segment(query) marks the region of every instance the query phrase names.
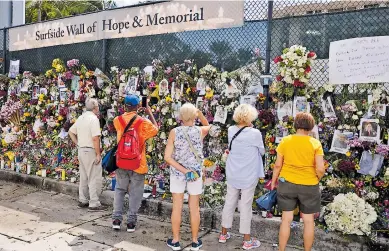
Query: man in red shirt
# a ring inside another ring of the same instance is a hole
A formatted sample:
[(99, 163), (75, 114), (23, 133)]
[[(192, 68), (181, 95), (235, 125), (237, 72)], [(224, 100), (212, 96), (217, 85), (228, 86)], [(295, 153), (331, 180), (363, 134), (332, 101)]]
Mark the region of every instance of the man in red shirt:
[(138, 168), (133, 171), (120, 168), (116, 170), (116, 185), (114, 199), (114, 208), (112, 217), (113, 219), (113, 229), (118, 230), (121, 228), (121, 223), (123, 220), (122, 212), (123, 208), (125, 194), (129, 192), (129, 206), (127, 222), (127, 232), (134, 232), (137, 221), (137, 215), (143, 196), (145, 175), (148, 171), (146, 159), (146, 140), (157, 135), (158, 131), (158, 127), (150, 107), (145, 108), (145, 112), (149, 116), (150, 120), (140, 117), (137, 112), (141, 107), (141, 99), (136, 95), (127, 95), (124, 100), (124, 104), (126, 105), (126, 112), (121, 116), (127, 124), (123, 125), (117, 116), (113, 121), (117, 134), (117, 141), (119, 142), (124, 132), (125, 127), (130, 121), (134, 116), (138, 116), (133, 123), (134, 126), (140, 118), (144, 121), (139, 126), (137, 131), (142, 149), (142, 154), (139, 168)]

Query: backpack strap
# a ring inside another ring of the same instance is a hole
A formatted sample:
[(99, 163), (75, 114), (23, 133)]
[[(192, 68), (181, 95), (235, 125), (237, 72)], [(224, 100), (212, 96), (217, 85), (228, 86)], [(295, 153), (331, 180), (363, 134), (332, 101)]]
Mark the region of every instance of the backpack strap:
[(134, 115), (126, 126), (125, 125), (125, 121), (123, 117), (121, 116), (118, 117), (119, 121), (122, 125), (123, 126), (125, 126), (125, 128), (122, 135), (123, 138), (123, 136), (131, 126), (134, 123), (135, 119), (139, 116), (135, 115)]
[(139, 118), (134, 124), (133, 128), (134, 128), (136, 131), (141, 124), (142, 124), (143, 120), (142, 118)]
[(235, 138), (248, 126), (246, 126), (242, 127), (232, 138), (229, 146), (229, 151), (231, 151), (232, 143)]

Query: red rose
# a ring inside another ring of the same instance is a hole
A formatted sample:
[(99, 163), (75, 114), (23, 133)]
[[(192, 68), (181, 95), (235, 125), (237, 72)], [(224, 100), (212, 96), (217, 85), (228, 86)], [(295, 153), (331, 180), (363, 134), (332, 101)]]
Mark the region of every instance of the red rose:
[(273, 144), (275, 141), (275, 137), (273, 135), (270, 139), (270, 140)]
[(311, 67), (309, 66), (307, 66), (306, 70), (305, 68), (305, 73), (307, 73), (311, 72)]
[(293, 83), (294, 87), (304, 87), (304, 83), (303, 83), (297, 79), (293, 81), (295, 82)]
[(309, 52), (307, 56), (308, 58), (312, 58), (316, 56), (315, 52), (311, 51), (312, 52)]
[(276, 64), (283, 61), (282, 57), (281, 56), (277, 56), (274, 60), (274, 64), (275, 62)]
[(269, 151), (271, 155), (275, 155), (276, 153), (277, 152), (273, 149)]
[(170, 77), (169, 79), (169, 83), (172, 83), (174, 79), (172, 78), (174, 77)]
[(277, 81), (281, 81), (283, 77), (281, 75), (277, 75), (276, 78)]

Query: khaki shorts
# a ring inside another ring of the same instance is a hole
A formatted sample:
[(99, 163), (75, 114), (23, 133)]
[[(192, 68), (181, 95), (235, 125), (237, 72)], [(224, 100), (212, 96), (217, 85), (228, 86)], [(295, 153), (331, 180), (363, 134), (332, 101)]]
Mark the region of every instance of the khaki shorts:
[(321, 194), (320, 190), (319, 185), (299, 185), (288, 182), (287, 181), (283, 182), (279, 181), (277, 192), (277, 202), (279, 207), (281, 211), (294, 211), (298, 205), (301, 212), (305, 214), (312, 214), (320, 212), (321, 200)]

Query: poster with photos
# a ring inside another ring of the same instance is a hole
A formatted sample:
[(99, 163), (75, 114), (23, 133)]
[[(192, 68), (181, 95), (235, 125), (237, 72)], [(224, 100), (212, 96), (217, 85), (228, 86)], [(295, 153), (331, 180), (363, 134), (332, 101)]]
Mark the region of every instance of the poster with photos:
[(338, 130), (335, 130), (332, 141), (330, 152), (335, 152), (343, 154), (345, 154), (348, 152), (349, 148), (348, 144), (348, 140), (353, 138), (353, 133), (351, 132), (342, 132)]
[(66, 101), (68, 97), (67, 94), (67, 88), (61, 88), (59, 91), (60, 97), (60, 101)]
[(310, 108), (309, 103), (306, 98), (307, 97), (300, 96), (299, 97), (295, 97), (293, 107), (293, 117), (295, 117), (297, 113), (304, 112), (310, 112)]
[(20, 60), (10, 60), (9, 72), (8, 77), (14, 79), (15, 79), (18, 74), (19, 74)]
[(380, 141), (380, 131), (379, 120), (377, 119), (366, 119), (362, 118), (360, 122), (360, 139), (366, 141), (375, 142), (379, 143)]
[(167, 80), (165, 79), (164, 79), (160, 82), (159, 87), (159, 96), (163, 96), (168, 94), (169, 92), (169, 84)]
[(277, 113), (278, 119), (282, 121), (285, 116), (293, 116), (293, 103), (292, 101), (288, 101), (286, 102), (278, 102)]
[(225, 123), (227, 119), (228, 112), (226, 107), (222, 106), (218, 106), (217, 105), (216, 110), (213, 122), (218, 122), (222, 124), (226, 124)]
[(107, 112), (107, 119), (110, 120), (115, 118), (116, 113), (114, 108), (110, 108), (112, 109), (108, 109)]
[(39, 91), (39, 87), (38, 85), (34, 85), (32, 89), (32, 99), (38, 99)]
[(138, 77), (129, 77), (128, 80), (124, 95), (132, 94), (136, 94), (138, 81)]
[(386, 109), (387, 105), (385, 104), (374, 104), (370, 103), (369, 106), (368, 113), (368, 117), (373, 117), (371, 116), (379, 114), (377, 115), (384, 117), (386, 114)]
[(196, 108), (200, 110), (203, 110), (204, 102), (203, 98), (202, 97), (198, 97), (196, 101)]
[(276, 136), (275, 143), (280, 143), (283, 137), (289, 136), (288, 135), (288, 129), (282, 126), (278, 126), (276, 132)]
[(240, 100), (240, 104), (247, 104), (251, 105), (255, 107), (257, 98), (255, 97), (257, 96), (249, 95), (244, 95), (246, 96), (241, 96)]
[(333, 107), (332, 102), (330, 97), (325, 98), (327, 99), (322, 99), (322, 107), (324, 114), (324, 116), (328, 118), (329, 117), (336, 117), (335, 111)]

